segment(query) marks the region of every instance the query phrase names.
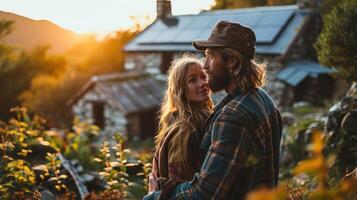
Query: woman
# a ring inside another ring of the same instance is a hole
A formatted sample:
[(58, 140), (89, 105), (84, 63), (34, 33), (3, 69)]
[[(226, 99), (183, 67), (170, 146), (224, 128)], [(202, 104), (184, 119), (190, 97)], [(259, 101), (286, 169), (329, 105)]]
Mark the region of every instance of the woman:
[(156, 190), (162, 190), (161, 196), (165, 196), (178, 183), (192, 179), (195, 172), (199, 170), (203, 156), (199, 148), (202, 137), (198, 131), (212, 110), (212, 102), (210, 98), (210, 91), (208, 87), (207, 78), (202, 66), (202, 62), (195, 58), (188, 56), (175, 60), (169, 70), (168, 75), (168, 87), (165, 94), (161, 108), (158, 134), (156, 135), (155, 146), (156, 150), (153, 161), (153, 169), (149, 179), (149, 192)]

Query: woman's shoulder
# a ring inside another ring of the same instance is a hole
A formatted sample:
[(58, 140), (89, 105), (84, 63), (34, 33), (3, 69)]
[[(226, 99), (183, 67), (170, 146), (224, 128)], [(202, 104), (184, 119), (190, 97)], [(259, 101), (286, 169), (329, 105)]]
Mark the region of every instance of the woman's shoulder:
[(193, 130), (188, 128), (180, 128), (182, 129), (178, 129), (173, 132), (172, 135), (167, 144), (169, 148), (172, 151), (182, 151), (184, 148), (184, 151), (188, 149), (194, 148), (200, 146), (200, 142), (201, 138), (197, 130)]
[(169, 142), (172, 142), (177, 140), (181, 140), (181, 141), (185, 138), (189, 138), (190, 132), (191, 132), (188, 127), (184, 127), (180, 126), (182, 127), (173, 127), (170, 132), (166, 136)]

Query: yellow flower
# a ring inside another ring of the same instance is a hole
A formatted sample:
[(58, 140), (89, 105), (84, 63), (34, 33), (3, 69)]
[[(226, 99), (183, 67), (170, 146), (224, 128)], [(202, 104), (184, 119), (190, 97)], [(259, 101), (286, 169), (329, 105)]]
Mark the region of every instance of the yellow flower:
[(311, 173), (317, 172), (323, 165), (323, 161), (324, 163), (323, 157), (319, 157), (311, 159), (302, 161), (297, 167), (296, 166), (293, 172), (295, 174), (299, 174), (304, 172)]

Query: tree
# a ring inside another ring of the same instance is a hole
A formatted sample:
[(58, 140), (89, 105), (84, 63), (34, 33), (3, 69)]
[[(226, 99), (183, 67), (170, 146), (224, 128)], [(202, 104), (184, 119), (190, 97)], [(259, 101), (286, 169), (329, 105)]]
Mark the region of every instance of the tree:
[[(93, 76), (108, 73), (119, 72), (123, 71), (124, 61), (124, 55), (121, 51), (125, 44), (137, 34), (140, 30), (138, 25), (132, 29), (120, 30), (115, 35), (107, 37), (100, 41), (96, 41), (95, 37), (90, 38), (75, 46), (67, 52), (61, 55), (52, 55), (48, 54), (49, 46), (38, 47), (29, 52), (19, 50), (14, 55), (12, 49), (0, 44), (0, 120), (5, 121), (10, 119), (10, 109), (16, 106), (22, 105), (27, 107), (30, 113), (40, 114), (50, 122), (52, 126), (60, 126), (68, 124), (71, 119), (70, 108), (66, 107), (66, 102)], [(0, 40), (10, 33), (12, 23), (3, 21), (0, 21)]]
[(40, 74), (32, 79), (30, 88), (22, 93), (19, 98), (22, 100), (22, 105), (32, 112), (44, 117), (47, 121), (47, 125), (58, 127), (62, 126), (63, 127), (71, 122), (71, 115), (69, 115), (70, 111), (66, 106), (66, 102), (71, 95), (72, 91), (68, 91), (69, 87), (69, 83), (65, 81), (64, 75), (54, 75)]
[[(70, 124), (72, 118), (70, 109), (66, 103), (92, 76), (97, 75), (111, 73), (115, 73), (123, 71), (124, 61), (124, 55), (120, 51), (124, 46), (138, 31), (126, 30), (122, 30), (117, 32), (115, 36), (109, 36), (100, 41), (98, 41), (94, 38), (88, 40), (75, 46), (65, 54), (63, 55), (67, 63), (62, 73), (58, 74), (41, 73), (31, 79), (30, 88), (22, 92), (20, 99), (23, 105), (28, 108), (29, 111), (36, 113), (47, 119), (51, 126), (64, 126)], [(53, 64), (49, 64), (49, 67)]]
[[(1, 87), (0, 94), (0, 119), (5, 120), (9, 119), (9, 112), (12, 107), (18, 106), (22, 104), (20, 97), (20, 95), (31, 87), (32, 79), (39, 75), (56, 75), (63, 72), (66, 62), (62, 56), (47, 55), (48, 47), (39, 47), (28, 53), (23, 52), (19, 55), (14, 58), (14, 61), (11, 67), (7, 67), (7, 70), (2, 70), (0, 73), (0, 83)], [(3, 58), (9, 60), (9, 56)]]
[(2, 44), (2, 39), (12, 32), (13, 21), (4, 20), (0, 20), (0, 72), (7, 70), (11, 64), (12, 59), (9, 59), (9, 56), (11, 52), (11, 48), (9, 46)]
[(13, 23), (12, 21), (4, 20), (0, 20), (0, 84), (1, 88), (0, 93), (0, 120), (3, 119), (4, 113), (8, 111), (7, 106), (8, 102), (7, 95), (6, 86), (8, 82), (6, 78), (6, 73), (14, 67), (15, 63), (12, 53), (12, 48), (4, 44), (3, 45), (2, 39), (7, 36), (11, 32)]
[(0, 20), (0, 39), (2, 39), (9, 34), (12, 30), (12, 28), (13, 22), (8, 20)]
[[(315, 44), (319, 61), (324, 64), (335, 69), (335, 73), (336, 77), (344, 79), (351, 82), (357, 81), (357, 20), (357, 0), (340, 0), (337, 4), (327, 5), (325, 4), (323, 8), (326, 13), (323, 17), (323, 26), (321, 34)], [(338, 168), (338, 172), (343, 174), (355, 168), (357, 161), (354, 149), (357, 143), (356, 130), (357, 115), (355, 113), (356, 101), (356, 94), (352, 94), (354, 89), (356, 92), (356, 84), (352, 84), (351, 89), (342, 100), (330, 108), (326, 127), (329, 132), (328, 143), (326, 151), (335, 153), (337, 158), (334, 166)]]
[(222, 9), (227, 9), (242, 8), (249, 7), (264, 6), (281, 5), (292, 4), (296, 3), (296, 0), (215, 0), (215, 4), (213, 5), (211, 9), (213, 10)]
[(348, 81), (357, 81), (357, 20), (357, 0), (342, 0), (333, 7), (332, 10), (323, 16), (323, 29), (315, 45), (320, 63), (336, 69), (336, 75), (341, 78), (345, 79)]

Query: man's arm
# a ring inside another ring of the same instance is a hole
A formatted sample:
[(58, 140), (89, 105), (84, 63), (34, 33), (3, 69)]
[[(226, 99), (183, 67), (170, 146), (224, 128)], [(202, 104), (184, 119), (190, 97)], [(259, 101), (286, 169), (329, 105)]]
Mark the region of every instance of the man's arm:
[(192, 181), (183, 183), (177, 186), (173, 191), (170, 198), (177, 199), (223, 199), (230, 190), (232, 184), (241, 170), (247, 156), (248, 151), (252, 151), (247, 147), (251, 145), (251, 138), (248, 133), (247, 129), (240, 124), (239, 117), (233, 112), (225, 110), (216, 118), (212, 128), (212, 142), (208, 152), (207, 153), (203, 164), (199, 173), (196, 173)]

